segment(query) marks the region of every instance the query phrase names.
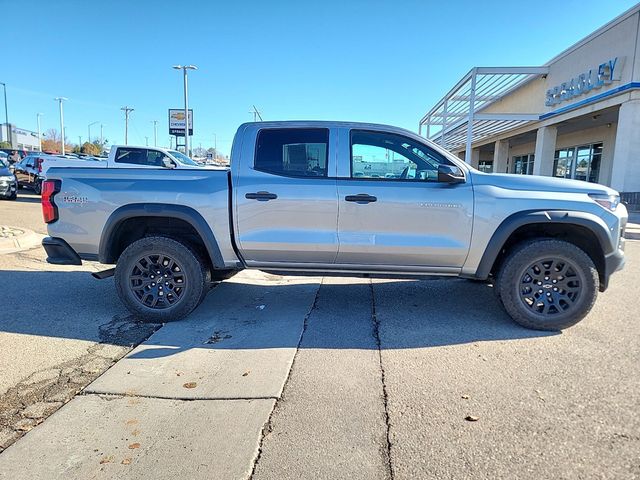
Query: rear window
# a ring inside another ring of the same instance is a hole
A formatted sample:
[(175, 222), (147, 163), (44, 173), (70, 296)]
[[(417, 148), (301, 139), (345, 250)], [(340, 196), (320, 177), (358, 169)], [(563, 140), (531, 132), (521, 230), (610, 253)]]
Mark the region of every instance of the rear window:
[(294, 129), (264, 129), (259, 132), (256, 147), (256, 153), (254, 167), (258, 170), (278, 175), (291, 176), (327, 177), (327, 166), (329, 129)]
[(160, 151), (151, 150), (139, 148), (123, 148), (118, 148), (115, 157), (115, 163), (121, 163), (138, 165), (162, 167), (163, 163), (164, 153)]

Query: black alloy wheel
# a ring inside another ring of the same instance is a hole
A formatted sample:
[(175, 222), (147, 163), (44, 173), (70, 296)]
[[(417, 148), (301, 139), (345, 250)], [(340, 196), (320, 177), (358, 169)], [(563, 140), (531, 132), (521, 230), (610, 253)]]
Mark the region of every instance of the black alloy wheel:
[(174, 259), (167, 255), (160, 254), (156, 255), (147, 255), (137, 260), (130, 272), (129, 279), (129, 287), (136, 298), (146, 307), (154, 309), (165, 309), (170, 307), (180, 300), (185, 290), (188, 286), (188, 279), (181, 265)]

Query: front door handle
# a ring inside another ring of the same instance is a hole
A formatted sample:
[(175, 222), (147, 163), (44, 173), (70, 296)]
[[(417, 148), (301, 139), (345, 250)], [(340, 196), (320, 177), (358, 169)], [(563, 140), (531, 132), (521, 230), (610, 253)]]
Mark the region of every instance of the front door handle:
[(370, 203), (375, 202), (377, 201), (377, 197), (371, 195), (365, 194), (359, 194), (355, 195), (346, 195), (345, 200), (349, 202), (354, 202), (360, 204), (366, 204)]
[(264, 191), (258, 191), (260, 192), (249, 193), (245, 194), (245, 198), (248, 199), (256, 200), (261, 201), (267, 201), (277, 199), (277, 195), (276, 194)]

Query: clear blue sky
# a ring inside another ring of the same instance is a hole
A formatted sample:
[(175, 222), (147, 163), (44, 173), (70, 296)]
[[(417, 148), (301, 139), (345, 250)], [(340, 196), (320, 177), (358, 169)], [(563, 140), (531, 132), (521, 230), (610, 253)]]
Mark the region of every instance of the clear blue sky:
[[(236, 126), (253, 118), (248, 112), (254, 103), (262, 112), (265, 120), (308, 119), (369, 121), (396, 125), (416, 130), (419, 118), (473, 66), (540, 65), (635, 4), (633, 0), (427, 1), (331, 0), (140, 1), (0, 0), (3, 45), (0, 57), (0, 82), (7, 83), (10, 121), (20, 127), (36, 130), (36, 112), (43, 112), (42, 129), (59, 128), (56, 96), (66, 96), (65, 123), (69, 142), (86, 141), (88, 124), (97, 120), (105, 124), (105, 136), (112, 143), (124, 142), (124, 104), (135, 108), (130, 121), (130, 143), (144, 144), (146, 135), (153, 142), (153, 119), (158, 119), (158, 143), (168, 145), (167, 109), (183, 105), (181, 73), (170, 68), (174, 63), (195, 63), (200, 69), (190, 75), (190, 105), (194, 110), (194, 146), (211, 147), (216, 132), (220, 151), (228, 154)], [(99, 134), (99, 125), (92, 126), (92, 136)]]

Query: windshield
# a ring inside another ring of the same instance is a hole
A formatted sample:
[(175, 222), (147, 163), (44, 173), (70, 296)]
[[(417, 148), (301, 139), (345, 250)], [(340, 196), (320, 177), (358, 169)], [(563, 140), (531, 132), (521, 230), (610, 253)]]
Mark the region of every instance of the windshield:
[(201, 166), (195, 162), (190, 158), (182, 153), (178, 151), (173, 150), (169, 150), (168, 153), (169, 153), (177, 160), (182, 164), (184, 165), (195, 166), (199, 166), (197, 167)]

